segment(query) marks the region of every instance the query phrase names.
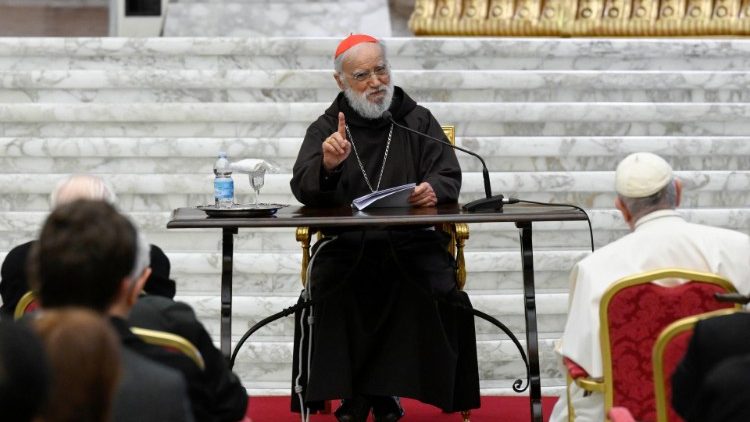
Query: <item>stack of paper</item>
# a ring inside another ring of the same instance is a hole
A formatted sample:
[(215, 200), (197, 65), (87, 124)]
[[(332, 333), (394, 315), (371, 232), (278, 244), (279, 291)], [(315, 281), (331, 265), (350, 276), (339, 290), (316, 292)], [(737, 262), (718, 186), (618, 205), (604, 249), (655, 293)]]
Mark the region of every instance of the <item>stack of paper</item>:
[(416, 186), (415, 182), (403, 185), (394, 187), (374, 192), (355, 199), (354, 199), (351, 206), (358, 210), (362, 210), (368, 207), (378, 208), (379, 207), (410, 207), (408, 199)]

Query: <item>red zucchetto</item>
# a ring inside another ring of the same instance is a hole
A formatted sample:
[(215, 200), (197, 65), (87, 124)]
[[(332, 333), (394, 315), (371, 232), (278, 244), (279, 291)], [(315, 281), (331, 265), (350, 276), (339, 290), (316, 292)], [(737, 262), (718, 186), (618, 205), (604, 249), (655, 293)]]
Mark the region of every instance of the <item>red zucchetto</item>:
[(361, 43), (376, 43), (379, 41), (377, 39), (369, 35), (363, 34), (351, 34), (346, 38), (339, 43), (337, 48), (335, 54), (334, 58), (336, 58), (345, 52), (352, 47)]

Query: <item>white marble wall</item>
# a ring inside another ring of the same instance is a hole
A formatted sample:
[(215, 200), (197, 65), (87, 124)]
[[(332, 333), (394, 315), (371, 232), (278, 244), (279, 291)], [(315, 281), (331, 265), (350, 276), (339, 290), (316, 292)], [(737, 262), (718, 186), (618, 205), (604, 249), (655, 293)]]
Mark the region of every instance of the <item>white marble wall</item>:
[[(338, 38), (186, 38), (132, 39), (0, 38), (0, 257), (14, 245), (34, 237), (48, 210), (48, 193), (58, 179), (72, 172), (99, 173), (114, 185), (121, 206), (170, 257), (181, 299), (191, 303), (212, 333), (218, 333), (219, 231), (164, 229), (172, 208), (206, 203), (211, 197), (211, 167), (217, 150), (227, 150), (231, 158), (271, 157), (283, 170), (268, 177), (262, 195), (269, 202), (296, 203), (289, 190), (290, 171), (307, 125), (325, 108), (337, 92), (332, 76), (331, 55)], [(750, 227), (750, 131), (747, 92), (750, 41), (739, 39), (691, 40), (423, 38), (387, 40), (395, 80), (445, 124), (456, 124), (459, 144), (486, 157), (495, 192), (530, 200), (575, 203), (589, 210), (597, 247), (627, 233), (613, 206), (613, 169), (616, 162), (630, 152), (648, 150), (664, 155), (686, 182), (683, 212), (689, 220), (747, 231)], [(236, 237), (235, 309), (233, 333), (236, 340), (250, 324), (294, 302), (300, 288), (298, 275), (300, 255), (292, 229), (241, 230)], [(535, 224), (534, 246), (541, 336), (544, 393), (559, 391), (562, 381), (550, 348), (563, 326), (567, 303), (567, 272), (588, 251), (588, 232), (581, 222)], [(520, 262), (517, 233), (513, 225), (473, 224), (467, 250), (468, 288), (476, 307), (502, 319), (523, 339)], [(285, 319), (260, 331), (239, 357), (238, 372), (253, 393), (288, 393), (291, 323)], [(483, 322), (477, 322), (483, 393), (510, 394), (511, 380), (523, 373), (512, 345)], [(465, 172), (461, 200), (465, 202), (483, 195), (479, 165), (472, 157), (458, 156)], [(252, 195), (246, 178), (235, 175), (239, 201), (249, 201)]]
[(380, 37), (392, 36), (388, 4), (387, 0), (283, 0), (185, 0), (168, 4), (164, 30), (165, 36), (239, 36), (243, 37), (324, 36), (344, 37), (350, 33), (366, 33)]

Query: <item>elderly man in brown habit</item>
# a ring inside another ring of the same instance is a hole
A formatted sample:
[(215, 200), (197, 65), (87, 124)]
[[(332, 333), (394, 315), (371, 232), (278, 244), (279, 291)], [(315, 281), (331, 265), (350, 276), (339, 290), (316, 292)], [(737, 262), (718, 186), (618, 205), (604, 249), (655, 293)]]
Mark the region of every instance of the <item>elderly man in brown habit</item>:
[[(401, 227), (366, 231), (356, 227), (325, 232), (325, 237), (314, 246), (308, 287), (301, 300), (311, 297), (321, 300), (310, 312), (297, 314), (292, 408), (317, 408), (321, 401), (338, 398), (344, 399), (336, 414), (338, 421), (364, 421), (371, 410), (376, 421), (396, 421), (404, 415), (396, 397), (411, 397), (451, 412), (479, 407), (479, 389), (473, 316), (460, 307), (471, 307), (467, 294), (456, 290), (455, 263), (446, 249), (447, 236), (429, 227)], [(291, 189), (300, 202), (317, 207), (348, 206), (353, 199), (372, 192), (409, 183), (417, 184), (408, 201), (416, 208), (457, 201), (461, 183), (461, 171), (453, 149), (403, 130), (381, 116), (388, 110), (398, 124), (445, 140), (441, 126), (427, 109), (420, 106), (399, 87), (394, 86), (384, 44), (371, 36), (359, 34), (347, 37), (339, 45), (334, 57), (335, 79), (342, 92), (307, 131), (293, 170)]]

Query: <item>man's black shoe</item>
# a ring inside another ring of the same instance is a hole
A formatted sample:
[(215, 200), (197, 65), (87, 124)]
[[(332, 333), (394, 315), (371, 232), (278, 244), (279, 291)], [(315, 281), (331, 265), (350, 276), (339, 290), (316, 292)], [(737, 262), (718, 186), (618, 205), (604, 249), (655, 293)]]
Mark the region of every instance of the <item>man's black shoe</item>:
[(369, 401), (366, 397), (358, 396), (351, 399), (345, 399), (341, 401), (341, 406), (333, 413), (339, 422), (365, 422), (369, 414), (371, 406)]
[(404, 414), (404, 411), (400, 404), (398, 397), (388, 396), (374, 396), (370, 398), (372, 404), (374, 420), (376, 422), (395, 422), (402, 418)]

